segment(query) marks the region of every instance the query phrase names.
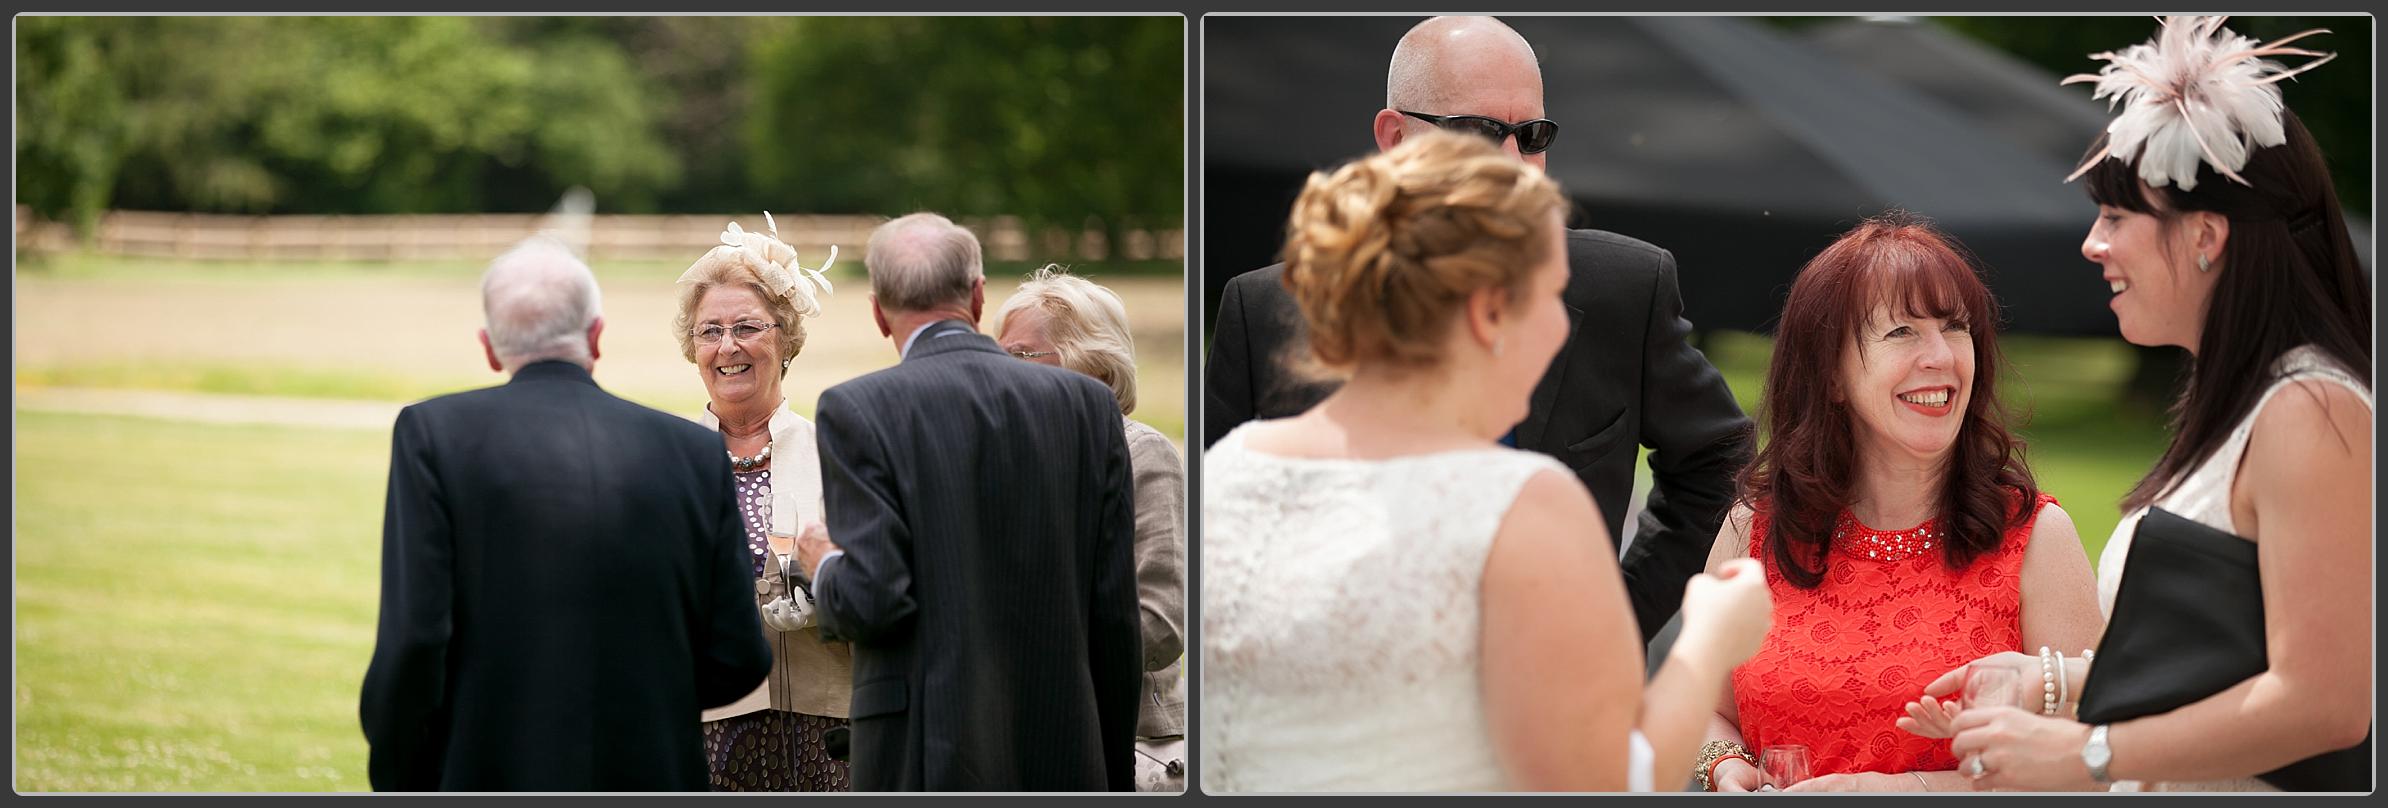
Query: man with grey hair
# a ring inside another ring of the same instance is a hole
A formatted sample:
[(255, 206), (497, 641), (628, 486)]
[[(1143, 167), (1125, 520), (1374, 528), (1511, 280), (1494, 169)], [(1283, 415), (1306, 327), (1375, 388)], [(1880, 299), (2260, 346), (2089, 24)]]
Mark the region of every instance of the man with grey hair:
[(1133, 550), (1133, 493), (1129, 453), (1117, 404), (1106, 386), (1083, 374), (1014, 359), (975, 328), (983, 310), (985, 282), (977, 238), (940, 215), (919, 213), (889, 221), (871, 236), (865, 258), (876, 324), (899, 352), (899, 364), (824, 390), (815, 411), (827, 525), (810, 525), (798, 539), (799, 563), (808, 570), (821, 624), (829, 634), (853, 642), (851, 777), (855, 791), (1131, 791), (1142, 660)]
[(394, 428), (383, 537), (379, 624), (374, 653), (363, 683), (359, 716), (369, 745), (369, 780), (377, 790), (704, 791), (708, 782), (698, 719), (701, 710), (742, 698), (766, 677), (771, 660), (752, 597), (754, 583), (727, 459), (719, 438), (691, 421), (620, 400), (597, 387), (591, 374), (603, 325), (598, 288), (587, 266), (558, 243), (534, 238), (494, 261), (481, 282), (486, 325), (480, 336), (491, 369), (512, 375), (505, 385), (434, 398), (402, 409)]
[[(1532, 394), (1528, 414), (1502, 442), (1555, 457), (1570, 468), (1596, 500), (1612, 537), (1625, 538), (1624, 519), (1631, 511), (1638, 446), (1648, 446), (1653, 485), (1620, 563), (1642, 636), (1653, 639), (1679, 608), (1687, 579), (1700, 572), (1735, 490), (1734, 475), (1750, 458), (1751, 427), (1719, 373), (1689, 342), (1672, 253), (1645, 242), (1600, 230), (1578, 229), (1566, 233), (1570, 278), (1563, 296), (1574, 329)], [(1435, 127), (1488, 137), (1525, 162), (1542, 167), (1560, 126), (1545, 118), (1542, 76), (1532, 46), (1513, 29), (1491, 17), (1435, 17), (1413, 27), (1397, 44), (1387, 72), (1386, 106), (1370, 122), (1380, 151)], [(1299, 377), (1289, 361), (1304, 350), (1304, 324), (1278, 265), (1242, 274), (1225, 285), (1205, 370), (1204, 438), (1207, 447), (1246, 421), (1296, 415), (1323, 400), (1337, 385)]]

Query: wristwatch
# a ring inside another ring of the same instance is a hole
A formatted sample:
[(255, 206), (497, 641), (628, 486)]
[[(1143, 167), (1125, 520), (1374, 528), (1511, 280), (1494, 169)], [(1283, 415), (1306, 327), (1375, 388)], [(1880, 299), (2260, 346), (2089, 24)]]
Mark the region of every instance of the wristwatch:
[(2092, 779), (2099, 784), (2108, 784), (2112, 782), (2108, 771), (2111, 760), (2111, 752), (2107, 740), (2109, 725), (2098, 725), (2092, 729), (2082, 750), (2082, 758)]

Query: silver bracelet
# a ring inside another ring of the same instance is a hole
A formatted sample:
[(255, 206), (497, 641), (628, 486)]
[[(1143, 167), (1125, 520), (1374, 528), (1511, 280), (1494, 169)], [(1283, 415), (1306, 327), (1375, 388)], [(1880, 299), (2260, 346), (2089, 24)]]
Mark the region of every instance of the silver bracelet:
[(2069, 691), (2069, 675), (2067, 671), (2065, 658), (2060, 653), (2055, 655), (2057, 674), (2056, 680), (2058, 688), (2056, 703), (2059, 709), (2070, 700)]
[(1928, 781), (1924, 778), (1920, 772), (1911, 771), (1910, 773), (1916, 776), (1923, 790), (1927, 792), (1932, 791), (1929, 787)]

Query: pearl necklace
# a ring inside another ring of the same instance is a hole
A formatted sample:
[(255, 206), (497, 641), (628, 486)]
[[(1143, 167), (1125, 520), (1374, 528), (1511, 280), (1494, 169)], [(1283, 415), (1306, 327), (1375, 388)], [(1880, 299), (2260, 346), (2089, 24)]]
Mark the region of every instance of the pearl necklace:
[(1934, 517), (1915, 527), (1900, 531), (1881, 531), (1870, 528), (1857, 521), (1853, 513), (1845, 509), (1841, 514), (1834, 535), (1834, 544), (1854, 554), (1883, 561), (1900, 561), (1930, 552), (1940, 545), (1942, 536), (1938, 518)]
[(765, 466), (768, 462), (772, 454), (771, 445), (768, 441), (761, 451), (752, 458), (740, 458), (732, 452), (725, 451), (736, 472), (749, 472)]

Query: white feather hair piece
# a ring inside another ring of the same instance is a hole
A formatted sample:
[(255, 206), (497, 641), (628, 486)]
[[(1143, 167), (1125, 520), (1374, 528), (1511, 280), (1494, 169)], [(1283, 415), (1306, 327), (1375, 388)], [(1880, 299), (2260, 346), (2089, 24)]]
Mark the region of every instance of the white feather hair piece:
[[(2254, 149), (2284, 144), (2283, 105), (2277, 83), (2330, 61), (2336, 54), (2286, 46), (2290, 43), (2328, 29), (2311, 29), (2265, 44), (2222, 28), (2225, 16), (2173, 16), (2160, 18), (2160, 30), (2150, 42), (2090, 56), (2109, 62), (2098, 73), (2071, 75), (2059, 83), (2096, 82), (2093, 98), (2107, 98), (2110, 111), (2121, 105), (2122, 111), (2107, 128), (2107, 143), (2065, 179), (2070, 183), (2106, 157), (2127, 161), (2138, 158), (2139, 176), (2153, 188), (2173, 184), (2185, 192), (2194, 189), (2200, 159), (2227, 179), (2250, 185), (2239, 173)], [(2270, 59), (2276, 56), (2317, 57), (2292, 69)]]
[[(733, 220), (719, 237), (721, 242), (707, 257), (718, 254), (742, 264), (767, 292), (792, 304), (798, 316), (809, 318), (817, 316), (822, 310), (820, 300), (834, 291), (824, 274), (838, 255), (838, 246), (831, 244), (828, 258), (817, 268), (804, 268), (798, 262), (798, 252), (779, 238), (775, 220), (765, 211), (768, 233), (745, 231)], [(699, 269), (706, 261), (701, 260), (678, 280), (683, 283), (695, 280)]]

